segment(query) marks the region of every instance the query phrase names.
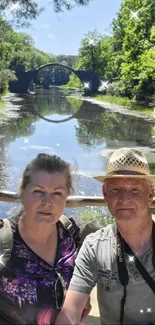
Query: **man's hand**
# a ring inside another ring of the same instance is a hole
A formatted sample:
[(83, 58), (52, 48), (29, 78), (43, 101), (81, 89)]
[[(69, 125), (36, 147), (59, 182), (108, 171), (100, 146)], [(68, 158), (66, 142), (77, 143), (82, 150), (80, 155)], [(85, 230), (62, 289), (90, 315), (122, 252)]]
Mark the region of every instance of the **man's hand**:
[(63, 307), (55, 321), (55, 325), (65, 325), (63, 324), (72, 325), (80, 325), (81, 323), (86, 317), (89, 313), (91, 308), (90, 303), (89, 294), (85, 294), (78, 291), (68, 290), (67, 293)]

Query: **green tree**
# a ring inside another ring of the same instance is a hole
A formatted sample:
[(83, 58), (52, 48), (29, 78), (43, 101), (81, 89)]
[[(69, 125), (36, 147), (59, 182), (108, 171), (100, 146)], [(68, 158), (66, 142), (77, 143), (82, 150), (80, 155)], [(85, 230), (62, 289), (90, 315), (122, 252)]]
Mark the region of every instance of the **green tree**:
[(76, 57), (75, 55), (58, 55), (57, 58), (57, 62), (68, 66), (71, 67), (73, 67), (75, 65)]
[(32, 19), (36, 19), (37, 17), (43, 9), (38, 6), (37, 1), (29, 0), (1, 0), (0, 5), (0, 15), (4, 17), (8, 21), (12, 24), (17, 24), (15, 25), (20, 26), (27, 25)]
[(1, 92), (6, 89), (9, 81), (10, 80), (15, 78), (14, 72), (25, 71), (32, 70), (42, 65), (49, 63), (55, 62), (56, 58), (54, 55), (45, 53), (39, 50), (34, 47), (34, 40), (29, 34), (25, 33), (18, 33), (13, 30), (11, 26), (0, 17), (0, 84)]
[(93, 70), (97, 72), (98, 72), (99, 67), (100, 49), (100, 42), (102, 38), (102, 36), (95, 30), (91, 32), (88, 32), (82, 40), (81, 43), (79, 50), (79, 53), (75, 67), (79, 69)]
[(107, 79), (108, 78), (110, 78), (117, 77), (117, 73), (115, 61), (114, 42), (114, 38), (111, 36), (103, 36), (103, 37), (100, 42), (100, 49), (99, 56), (98, 71), (100, 76)]
[(95, 30), (91, 31), (93, 32), (90, 32), (82, 39), (80, 48), (79, 49), (79, 54), (74, 67), (78, 69), (93, 70), (101, 77), (106, 78), (110, 78), (114, 76), (115, 76), (115, 72), (114, 65), (115, 54), (113, 48), (113, 41), (114, 43), (113, 37), (109, 36), (104, 36), (100, 34)]
[[(153, 82), (152, 76), (153, 78), (154, 71), (152, 71), (150, 76), (149, 60), (151, 55), (152, 60), (154, 61), (153, 57), (154, 45), (152, 42), (154, 39), (155, 31), (154, 33), (155, 11), (155, 4), (154, 0), (124, 0), (121, 5), (121, 7), (116, 19), (113, 21), (113, 25), (114, 47), (116, 54), (116, 59), (115, 64), (117, 67), (118, 75), (124, 82), (124, 86), (129, 95), (135, 95), (147, 86), (148, 81)], [(147, 71), (142, 74), (142, 67), (143, 59), (145, 62), (143, 66)]]

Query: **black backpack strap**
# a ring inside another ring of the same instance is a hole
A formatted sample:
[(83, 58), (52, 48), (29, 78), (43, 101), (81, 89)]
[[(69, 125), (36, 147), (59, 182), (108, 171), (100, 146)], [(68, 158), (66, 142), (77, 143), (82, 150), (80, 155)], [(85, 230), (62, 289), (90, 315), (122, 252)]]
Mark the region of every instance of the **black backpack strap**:
[(7, 219), (0, 219), (0, 258), (1, 256), (0, 263), (0, 271), (3, 269), (7, 261), (10, 259), (13, 246), (13, 233), (10, 221)]

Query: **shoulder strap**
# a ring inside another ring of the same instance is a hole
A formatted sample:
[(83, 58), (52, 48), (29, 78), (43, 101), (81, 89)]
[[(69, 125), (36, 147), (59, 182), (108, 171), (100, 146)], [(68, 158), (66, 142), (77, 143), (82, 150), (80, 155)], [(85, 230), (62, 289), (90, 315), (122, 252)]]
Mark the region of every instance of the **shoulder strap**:
[(12, 250), (13, 244), (13, 233), (11, 225), (8, 219), (4, 218), (6, 219), (0, 219), (0, 272), (4, 267), (4, 266), (6, 263), (10, 258)]
[(72, 220), (71, 220), (67, 217), (64, 215), (63, 214), (60, 218), (60, 221), (63, 227), (68, 231), (71, 236), (73, 236), (75, 232), (75, 228), (73, 224)]

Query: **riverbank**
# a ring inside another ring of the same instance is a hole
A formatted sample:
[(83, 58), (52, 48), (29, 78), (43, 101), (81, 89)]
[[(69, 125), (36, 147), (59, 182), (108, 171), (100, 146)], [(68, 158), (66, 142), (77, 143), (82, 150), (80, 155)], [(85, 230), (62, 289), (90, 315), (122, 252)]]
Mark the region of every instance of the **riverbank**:
[(144, 107), (137, 109), (137, 106), (136, 109), (131, 109), (130, 107), (126, 106), (121, 106), (117, 104), (107, 102), (99, 99), (95, 97), (91, 97), (87, 96), (88, 97), (83, 96), (79, 96), (78, 94), (76, 95), (65, 95), (69, 98), (74, 98), (79, 99), (90, 102), (91, 103), (107, 110), (125, 115), (129, 116), (133, 116), (139, 118), (144, 119), (148, 121), (153, 122), (155, 121), (155, 115), (154, 108), (152, 107), (144, 108)]
[[(143, 113), (147, 115), (152, 115), (154, 114), (154, 110), (153, 105), (152, 103), (148, 104), (148, 105), (140, 103), (136, 103), (132, 100), (127, 97), (123, 97), (108, 95), (97, 94), (94, 96), (90, 96), (84, 97), (86, 96), (81, 96), (83, 100), (92, 99), (92, 102), (94, 99), (96, 104), (97, 103), (96, 100), (103, 103), (104, 104), (111, 104), (122, 108), (126, 108), (133, 111), (137, 111), (141, 113)], [(64, 90), (66, 92), (73, 91), (77, 91), (77, 94), (75, 95), (76, 99), (80, 91), (81, 91), (82, 94), (83, 88), (67, 87), (69, 86), (63, 85), (65, 86), (60, 86), (60, 89)]]
[(151, 103), (147, 105), (145, 104), (136, 103), (132, 100), (131, 100), (127, 97), (119, 97), (117, 96), (97, 94), (94, 98), (104, 102), (106, 102), (120, 106), (125, 107), (127, 107), (129, 109), (147, 112), (148, 111), (149, 113), (149, 110), (152, 111), (153, 104), (151, 104)]
[(152, 106), (141, 105), (137, 103), (134, 103), (133, 101), (126, 97), (121, 97), (105, 95), (96, 95), (95, 97), (91, 97), (95, 99), (96, 99), (101, 102), (111, 104), (115, 106), (117, 106), (121, 108), (125, 108), (131, 111), (133, 111), (141, 113), (146, 115), (153, 116), (155, 117), (153, 104)]

